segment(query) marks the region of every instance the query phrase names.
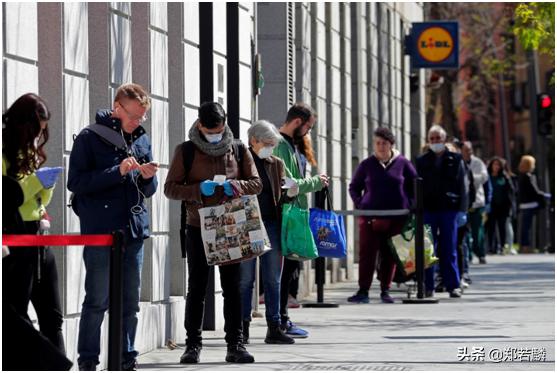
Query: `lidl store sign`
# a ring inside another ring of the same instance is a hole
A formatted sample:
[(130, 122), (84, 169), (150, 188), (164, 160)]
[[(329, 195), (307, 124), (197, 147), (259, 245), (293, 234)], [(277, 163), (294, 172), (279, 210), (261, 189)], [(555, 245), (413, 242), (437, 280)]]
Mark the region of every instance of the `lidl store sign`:
[(458, 68), (459, 64), (458, 57), (458, 22), (425, 22), (423, 23), (413, 23), (411, 33), (407, 45), (408, 51), (411, 56), (412, 68)]

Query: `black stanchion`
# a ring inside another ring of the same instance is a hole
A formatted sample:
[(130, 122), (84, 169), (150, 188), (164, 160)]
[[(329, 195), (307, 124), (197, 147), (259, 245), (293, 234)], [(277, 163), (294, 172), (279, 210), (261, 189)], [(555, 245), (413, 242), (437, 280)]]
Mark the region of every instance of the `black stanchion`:
[(423, 178), (416, 178), (414, 183), (415, 197), (415, 247), (416, 269), (417, 298), (403, 299), (403, 303), (421, 304), (432, 303), (438, 303), (438, 300), (434, 298), (424, 298), (424, 281), (425, 273), (424, 266), (425, 268), (424, 259), (424, 217), (423, 194)]
[(109, 330), (108, 353), (108, 370), (117, 371), (121, 371), (122, 355), (122, 334), (123, 300), (123, 280), (122, 271), (124, 248), (124, 235), (123, 231), (113, 232), (113, 245), (111, 249), (110, 259), (109, 300)]
[[(317, 303), (303, 303), (302, 306), (308, 308), (332, 308), (340, 306), (335, 303), (324, 303), (324, 289), (326, 270), (326, 262), (324, 257), (319, 257), (315, 259), (315, 281), (317, 288)], [(328, 204), (328, 209), (331, 210), (332, 206), (328, 192), (328, 188), (325, 188), (321, 191), (316, 193), (316, 201), (315, 205), (319, 208), (325, 209), (325, 202), (329, 203)]]

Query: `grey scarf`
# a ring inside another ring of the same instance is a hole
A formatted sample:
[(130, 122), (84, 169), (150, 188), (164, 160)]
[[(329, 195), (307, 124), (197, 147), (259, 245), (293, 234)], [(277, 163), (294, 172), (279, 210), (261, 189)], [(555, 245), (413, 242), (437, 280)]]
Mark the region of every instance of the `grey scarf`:
[(225, 154), (230, 148), (232, 144), (233, 140), (233, 134), (228, 126), (229, 125), (225, 125), (222, 140), (216, 144), (212, 144), (206, 141), (197, 127), (198, 120), (196, 121), (189, 131), (189, 139), (197, 146), (199, 150), (211, 156), (221, 156)]

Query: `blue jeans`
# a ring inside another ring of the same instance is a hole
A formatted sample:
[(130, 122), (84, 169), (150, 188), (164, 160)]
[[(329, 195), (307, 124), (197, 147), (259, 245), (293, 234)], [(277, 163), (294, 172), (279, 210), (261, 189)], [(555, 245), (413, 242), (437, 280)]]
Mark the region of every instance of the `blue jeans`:
[[(78, 363), (89, 362), (99, 363), (101, 327), (109, 302), (109, 283), (110, 247), (93, 247), (85, 246), (83, 256), (86, 270), (85, 285), (85, 299), (83, 303), (79, 328), (78, 347)], [(139, 307), (141, 271), (143, 262), (143, 240), (136, 240), (127, 243), (124, 254), (123, 265), (123, 331), (122, 360), (123, 364), (130, 362), (137, 357), (138, 353), (134, 348), (134, 343), (138, 321), (137, 314)]]
[[(457, 259), (457, 223), (456, 221), (457, 211), (446, 211), (442, 212), (424, 212), (424, 223), (431, 226), (432, 233), (435, 247), (436, 256), (439, 257), (439, 265), (444, 284), (448, 292), (460, 287), (460, 277)], [(436, 265), (425, 270), (425, 280), (426, 290), (430, 291), (434, 290), (434, 274)]]
[[(260, 269), (262, 272), (265, 303), (265, 314), (267, 322), (275, 325), (280, 323), (280, 289), (282, 266), (280, 227), (278, 221), (265, 221), (264, 223), (268, 234), (272, 250), (260, 256)], [(252, 297), (255, 278), (255, 269), (256, 261), (254, 259), (240, 263), (241, 272), (240, 289), (242, 296), (242, 318), (246, 321), (251, 321)]]

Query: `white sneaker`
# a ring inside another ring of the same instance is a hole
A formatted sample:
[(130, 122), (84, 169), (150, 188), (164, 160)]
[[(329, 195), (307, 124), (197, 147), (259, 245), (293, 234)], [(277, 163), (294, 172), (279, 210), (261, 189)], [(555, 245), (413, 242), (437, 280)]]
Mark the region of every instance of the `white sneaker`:
[(289, 294), (288, 301), (288, 308), (299, 308), (300, 306), (300, 305), (296, 298), (295, 298), (290, 295)]
[(462, 289), (466, 289), (470, 286), (469, 285), (464, 279), (461, 279), (460, 284), (460, 285)]

